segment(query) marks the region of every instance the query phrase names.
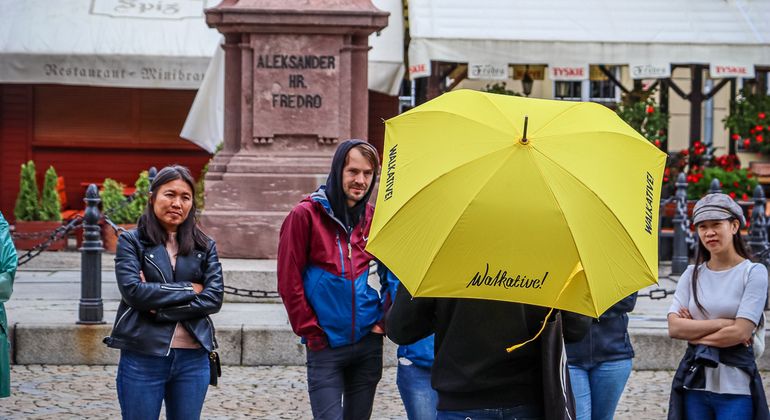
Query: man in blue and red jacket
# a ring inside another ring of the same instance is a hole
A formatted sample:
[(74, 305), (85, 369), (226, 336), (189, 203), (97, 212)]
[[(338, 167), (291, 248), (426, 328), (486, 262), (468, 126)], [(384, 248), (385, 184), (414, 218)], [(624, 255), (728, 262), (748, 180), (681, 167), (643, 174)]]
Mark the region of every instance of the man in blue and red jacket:
[(314, 419), (366, 419), (370, 418), (376, 387), (382, 375), (382, 308), (379, 293), (368, 284), (369, 267), (374, 257), (365, 251), (374, 208), (368, 203), (379, 166), (378, 155), (373, 146), (361, 140), (350, 140), (340, 144), (335, 153), (326, 184), (300, 202), (287, 216), (280, 230), (277, 273), (278, 288), (294, 331), (307, 346), (308, 389)]

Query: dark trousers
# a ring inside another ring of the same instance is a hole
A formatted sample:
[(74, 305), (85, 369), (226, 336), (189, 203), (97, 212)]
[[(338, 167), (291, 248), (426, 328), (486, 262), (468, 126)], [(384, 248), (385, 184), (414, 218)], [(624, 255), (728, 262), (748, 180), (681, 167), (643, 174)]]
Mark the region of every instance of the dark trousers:
[(382, 357), (383, 335), (370, 333), (357, 343), (337, 348), (328, 348), (315, 352), (307, 351), (307, 371), (309, 396), (314, 419), (319, 420), (357, 420), (370, 418), (376, 387), (382, 375)]

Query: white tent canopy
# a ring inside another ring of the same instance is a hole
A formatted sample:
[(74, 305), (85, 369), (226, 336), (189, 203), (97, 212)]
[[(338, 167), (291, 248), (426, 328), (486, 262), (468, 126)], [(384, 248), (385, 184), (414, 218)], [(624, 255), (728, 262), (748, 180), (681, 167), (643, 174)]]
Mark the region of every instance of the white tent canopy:
[[(203, 10), (217, 4), (219, 0), (132, 1), (120, 0), (0, 0), (0, 83), (38, 83), (172, 89), (197, 89), (203, 80), (208, 65), (220, 41), (220, 34), (206, 25)], [(400, 8), (397, 16), (391, 15), (388, 26), (379, 37), (373, 35), (370, 41), (374, 48), (369, 54), (370, 68), (369, 88), (392, 94), (403, 76), (403, 27)]]
[(640, 64), (673, 64), (770, 65), (770, 0), (676, 0), (615, 1), (597, 0), (524, 0), (513, 3), (507, 0), (409, 0), (410, 43), (409, 48), (410, 74), (414, 77), (430, 75), (430, 61), (489, 63), (568, 65), (603, 64), (617, 65)]

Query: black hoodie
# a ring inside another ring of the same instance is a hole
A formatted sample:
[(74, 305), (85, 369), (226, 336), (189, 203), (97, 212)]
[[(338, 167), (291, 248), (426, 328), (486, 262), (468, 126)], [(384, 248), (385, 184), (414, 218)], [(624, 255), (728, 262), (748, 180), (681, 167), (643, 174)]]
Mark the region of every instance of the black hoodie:
[(327, 179), (325, 192), (332, 209), (334, 216), (344, 223), (349, 231), (358, 224), (365, 212), (366, 205), (371, 195), (376, 180), (378, 168), (373, 168), (374, 174), (367, 191), (363, 198), (356, 203), (353, 207), (348, 207), (347, 202), (347, 198), (344, 192), (342, 182), (342, 172), (346, 162), (346, 158), (350, 150), (354, 147), (360, 144), (364, 144), (368, 145), (374, 149), (370, 144), (362, 140), (353, 139), (342, 142), (338, 147), (333, 158), (330, 171)]

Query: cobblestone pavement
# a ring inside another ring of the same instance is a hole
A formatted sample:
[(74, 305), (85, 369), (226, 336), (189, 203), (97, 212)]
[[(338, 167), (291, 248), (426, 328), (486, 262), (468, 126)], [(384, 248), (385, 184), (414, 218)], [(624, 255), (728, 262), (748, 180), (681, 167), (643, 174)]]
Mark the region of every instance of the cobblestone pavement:
[[(78, 366), (14, 365), (12, 369), (12, 397), (0, 401), (0, 419), (119, 418), (114, 382), (116, 366)], [(269, 419), (310, 419), (310, 410), (307, 396), (304, 367), (241, 367), (225, 366), (219, 387), (210, 387), (202, 417), (208, 419), (252, 418)], [(630, 378), (616, 414), (616, 419), (660, 419), (666, 416), (669, 388), (673, 371), (635, 371)], [(385, 368), (376, 397), (372, 419), (405, 419), (395, 382), (395, 368)], [(768, 390), (767, 380), (764, 387)]]

